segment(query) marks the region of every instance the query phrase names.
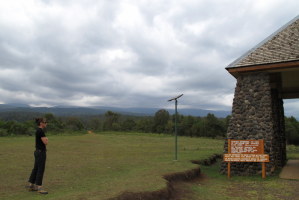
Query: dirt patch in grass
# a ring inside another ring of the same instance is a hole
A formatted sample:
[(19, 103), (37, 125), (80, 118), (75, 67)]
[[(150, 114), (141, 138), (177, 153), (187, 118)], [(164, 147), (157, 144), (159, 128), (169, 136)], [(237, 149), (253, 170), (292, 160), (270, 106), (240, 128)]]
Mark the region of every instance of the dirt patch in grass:
[(201, 200), (199, 196), (196, 195), (192, 189), (192, 187), (200, 187), (203, 185), (209, 184), (209, 179), (206, 175), (201, 173), (198, 177), (192, 180), (187, 181), (180, 181), (176, 182), (173, 184), (174, 192), (173, 199), (170, 200), (190, 200), (194, 199)]
[(142, 192), (138, 193), (130, 192), (125, 192), (120, 195), (120, 196), (114, 198), (108, 199), (111, 200), (134, 200), (138, 199), (143, 200), (158, 200), (156, 199), (163, 200), (170, 200), (173, 193), (173, 189), (172, 185), (168, 183), (167, 188), (152, 192)]
[[(207, 180), (207, 177), (201, 174), (201, 170), (200, 167), (183, 172), (167, 174), (162, 177), (167, 180), (167, 186), (161, 190), (150, 192), (129, 192), (127, 191), (116, 197), (108, 199), (111, 200), (137, 200), (135, 199), (142, 200), (178, 200), (182, 199), (189, 198), (188, 194), (192, 193), (188, 187), (183, 187), (183, 185), (186, 181), (190, 182), (197, 181), (195, 182)], [(190, 161), (195, 164), (200, 164), (209, 165), (214, 164), (221, 155), (215, 154), (209, 158), (201, 161)]]
[(144, 200), (177, 200), (180, 195), (183, 191), (179, 190), (179, 187), (177, 187), (177, 182), (193, 180), (194, 179), (200, 175), (200, 168), (196, 168), (188, 171), (177, 173), (169, 174), (164, 176), (164, 177), (167, 181), (167, 186), (164, 188), (160, 190), (151, 192), (128, 192), (128, 191), (123, 193), (117, 197), (109, 199), (110, 200), (133, 200), (137, 199)]

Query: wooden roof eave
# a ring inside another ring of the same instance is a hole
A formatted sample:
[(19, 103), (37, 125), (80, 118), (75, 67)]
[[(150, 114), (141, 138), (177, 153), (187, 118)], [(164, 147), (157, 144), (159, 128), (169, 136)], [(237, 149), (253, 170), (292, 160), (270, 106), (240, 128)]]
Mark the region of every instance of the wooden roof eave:
[(238, 74), (243, 73), (253, 72), (264, 71), (283, 71), (287, 69), (299, 67), (299, 60), (295, 60), (295, 61), (282, 62), (278, 63), (262, 64), (258, 65), (247, 66), (233, 67), (229, 67), (225, 69), (236, 78), (237, 78)]

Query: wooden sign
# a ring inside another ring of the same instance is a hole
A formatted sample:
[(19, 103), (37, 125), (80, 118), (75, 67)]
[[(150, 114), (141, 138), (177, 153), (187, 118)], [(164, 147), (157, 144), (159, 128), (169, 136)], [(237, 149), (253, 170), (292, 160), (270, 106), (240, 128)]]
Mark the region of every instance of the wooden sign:
[(266, 176), (266, 171), (265, 162), (269, 162), (269, 156), (268, 154), (264, 154), (264, 140), (238, 140), (228, 139), (228, 153), (223, 155), (224, 161), (224, 162), (228, 162), (228, 176), (230, 179), (230, 173), (231, 163), (229, 162), (261, 162), (262, 164), (262, 177), (265, 178)]

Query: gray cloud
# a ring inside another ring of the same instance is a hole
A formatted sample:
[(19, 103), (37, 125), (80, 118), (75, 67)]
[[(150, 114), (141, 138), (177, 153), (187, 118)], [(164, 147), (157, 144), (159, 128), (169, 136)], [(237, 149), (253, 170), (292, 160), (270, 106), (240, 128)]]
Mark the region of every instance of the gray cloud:
[[(133, 106), (156, 107), (166, 107), (170, 105), (165, 101), (170, 97), (181, 93), (185, 94), (181, 102), (181, 106), (215, 109), (230, 109), (235, 85), (235, 79), (225, 71), (225, 67), (233, 61), (297, 15), (298, 2), (294, 0), (256, 1), (249, 0), (243, 1), (226, 0), (221, 2), (214, 0), (190, 0), (140, 1), (134, 0), (96, 1), (92, 0), (84, 1), (57, 1), (27, 0), (29, 1), (4, 1), (0, 3), (0, 90), (1, 94), (0, 103), (20, 102), (35, 105), (96, 105), (129, 107)], [(289, 105), (296, 104), (292, 101)]]

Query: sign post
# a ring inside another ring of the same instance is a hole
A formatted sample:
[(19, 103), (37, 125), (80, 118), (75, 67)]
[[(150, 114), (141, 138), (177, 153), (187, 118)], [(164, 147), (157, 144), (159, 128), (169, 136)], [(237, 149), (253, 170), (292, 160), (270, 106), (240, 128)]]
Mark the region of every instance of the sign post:
[[(231, 173), (231, 163), (232, 162), (228, 161), (228, 178), (232, 177), (231, 176), (230, 171)], [(228, 152), (230, 155), (231, 151), (231, 139), (228, 139)]]
[(228, 178), (230, 178), (231, 170), (231, 162), (261, 162), (262, 164), (262, 178), (266, 178), (266, 169), (265, 162), (269, 162), (269, 156), (268, 154), (264, 154), (264, 140), (236, 140), (228, 139), (228, 153), (224, 155), (224, 161), (229, 163), (228, 164)]

